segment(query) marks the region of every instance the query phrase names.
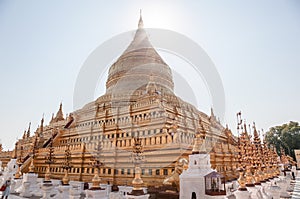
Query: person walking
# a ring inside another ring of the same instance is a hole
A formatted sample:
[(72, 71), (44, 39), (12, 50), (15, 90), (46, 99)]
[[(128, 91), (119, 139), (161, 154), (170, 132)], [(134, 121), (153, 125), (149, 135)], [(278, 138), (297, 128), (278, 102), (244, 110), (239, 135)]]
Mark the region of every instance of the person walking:
[(4, 184), (6, 188), (5, 189), (2, 195), (2, 199), (5, 199), (3, 198), (8, 199), (8, 197), (10, 193), (11, 178), (7, 179), (9, 180), (6, 180)]

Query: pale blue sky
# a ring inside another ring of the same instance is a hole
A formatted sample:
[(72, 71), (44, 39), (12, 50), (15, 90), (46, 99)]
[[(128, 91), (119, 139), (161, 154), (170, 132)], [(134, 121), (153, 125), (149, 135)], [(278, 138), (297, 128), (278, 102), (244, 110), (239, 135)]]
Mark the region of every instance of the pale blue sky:
[[(222, 79), (226, 96), (226, 115), (224, 123), (228, 123), (231, 128), (235, 131), (236, 125), (235, 113), (242, 110), (248, 122), (256, 121), (258, 128), (267, 129), (271, 126), (281, 124), (291, 120), (300, 121), (300, 94), (299, 90), (300, 80), (300, 2), (296, 0), (237, 1), (141, 1), (77, 1), (71, 0), (53, 1), (47, 0), (43, 1), (33, 0), (22, 1), (10, 0), (0, 0), (0, 89), (1, 93), (0, 110), (1, 140), (5, 148), (12, 148), (16, 138), (21, 137), (30, 120), (35, 130), (44, 112), (47, 123), (50, 119), (52, 112), (56, 112), (62, 100), (65, 113), (73, 111), (73, 91), (77, 75), (83, 63), (90, 53), (103, 42), (113, 36), (136, 28), (139, 14), (139, 9), (143, 9), (144, 27), (169, 29), (185, 35), (201, 45), (214, 62)], [(199, 109), (207, 113), (210, 107), (209, 100), (204, 99)], [(171, 58), (168, 65), (176, 64)]]

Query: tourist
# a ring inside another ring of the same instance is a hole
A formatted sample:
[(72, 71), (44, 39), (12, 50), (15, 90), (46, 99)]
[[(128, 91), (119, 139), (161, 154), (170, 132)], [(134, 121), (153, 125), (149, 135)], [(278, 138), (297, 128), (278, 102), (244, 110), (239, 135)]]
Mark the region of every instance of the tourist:
[(295, 173), (296, 172), (292, 171), (292, 180), (295, 180)]
[(9, 179), (5, 181), (4, 186), (5, 184), (5, 190), (4, 190), (2, 195), (2, 199), (5, 199), (3, 198), (7, 199), (10, 193), (11, 178), (11, 176)]

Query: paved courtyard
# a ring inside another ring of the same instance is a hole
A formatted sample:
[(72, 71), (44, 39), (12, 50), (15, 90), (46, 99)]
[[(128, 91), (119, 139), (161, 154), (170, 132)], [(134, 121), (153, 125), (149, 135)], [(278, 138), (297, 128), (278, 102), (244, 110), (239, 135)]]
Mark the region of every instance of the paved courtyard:
[[(298, 175), (297, 175), (294, 187), (294, 190), (292, 194), (292, 199), (300, 199), (300, 172), (298, 172)], [(21, 197), (15, 195), (11, 195), (10, 194), (9, 199), (23, 199), (25, 198)], [(32, 197), (32, 199), (37, 199), (37, 197)]]
[(299, 171), (296, 179), (296, 182), (294, 188), (293, 195), (292, 199), (300, 199), (300, 173)]

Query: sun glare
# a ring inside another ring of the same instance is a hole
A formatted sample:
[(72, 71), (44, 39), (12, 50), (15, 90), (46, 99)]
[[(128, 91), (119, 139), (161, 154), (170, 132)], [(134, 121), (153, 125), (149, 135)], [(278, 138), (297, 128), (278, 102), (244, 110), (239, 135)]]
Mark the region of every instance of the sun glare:
[(179, 9), (178, 4), (171, 4), (169, 3), (167, 4), (163, 2), (159, 3), (160, 4), (155, 3), (151, 3), (151, 1), (140, 6), (140, 8), (131, 8), (134, 10), (142, 10), (142, 15), (144, 22), (145, 28), (158, 28), (174, 30), (175, 29), (179, 29), (180, 24), (182, 24), (182, 17), (180, 13), (179, 14)]

